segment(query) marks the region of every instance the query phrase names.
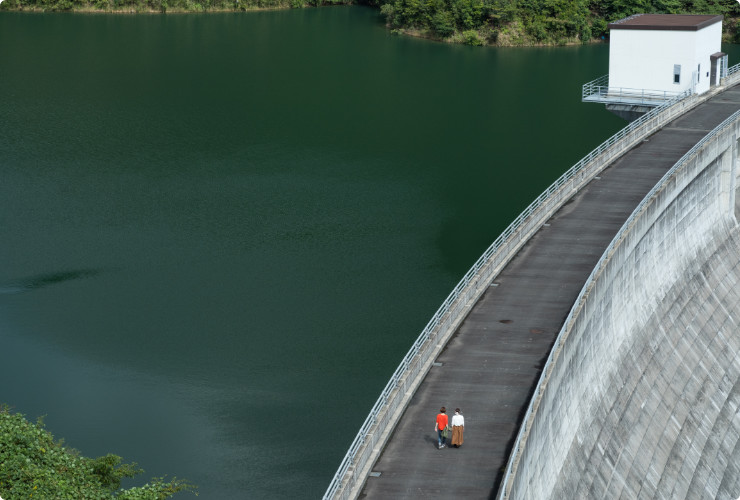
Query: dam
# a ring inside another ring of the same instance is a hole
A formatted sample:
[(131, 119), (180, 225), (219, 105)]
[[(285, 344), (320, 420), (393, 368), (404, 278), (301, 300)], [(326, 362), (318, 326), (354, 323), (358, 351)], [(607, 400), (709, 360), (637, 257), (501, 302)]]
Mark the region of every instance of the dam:
[[(740, 136), (740, 112), (735, 112), (681, 157), (635, 209), (600, 259), (563, 325), (518, 436), (498, 498), (737, 498), (740, 494), (740, 337), (737, 326), (740, 309), (740, 235), (737, 222), (738, 140)], [(738, 102), (736, 87), (706, 104)], [(668, 127), (679, 129), (702, 116), (689, 114)], [(723, 114), (715, 107), (710, 114), (717, 119)], [(649, 140), (660, 140), (658, 133)]]
[[(740, 337), (737, 324), (740, 307), (740, 237), (737, 227), (738, 148), (740, 96), (734, 73), (707, 95), (686, 97), (644, 116), (586, 157), (531, 205), (489, 249), (448, 298), (402, 362), (367, 419), (324, 498), (595, 498), (737, 498), (740, 493)], [(460, 449), (437, 450), (432, 420), (441, 405), (461, 407), (466, 417), (466, 442)]]

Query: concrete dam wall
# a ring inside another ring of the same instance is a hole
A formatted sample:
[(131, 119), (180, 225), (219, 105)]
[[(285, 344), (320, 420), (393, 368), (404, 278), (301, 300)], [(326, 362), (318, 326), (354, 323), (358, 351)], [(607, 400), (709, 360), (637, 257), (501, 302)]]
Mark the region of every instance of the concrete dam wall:
[(548, 362), (529, 416), (519, 434), (519, 452), (512, 460), (499, 496), (520, 499), (569, 498), (739, 498), (740, 494), (740, 229), (737, 222), (738, 146), (740, 119), (736, 113), (685, 156), (656, 186), (623, 227), (592, 274), (563, 327)]

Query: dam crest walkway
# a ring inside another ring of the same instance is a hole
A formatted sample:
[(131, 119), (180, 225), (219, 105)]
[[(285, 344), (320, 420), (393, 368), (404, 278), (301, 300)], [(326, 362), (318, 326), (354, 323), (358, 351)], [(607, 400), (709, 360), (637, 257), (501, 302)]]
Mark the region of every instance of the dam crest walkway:
[[(653, 187), (680, 158), (721, 122), (740, 109), (740, 88), (736, 86), (724, 90), (677, 118), (618, 158), (582, 188), (547, 220), (494, 278), (455, 331), (409, 400), (404, 412), (359, 491), (359, 498), (494, 498), (498, 491), (520, 426), (555, 339), (591, 272), (614, 237), (633, 211)], [(438, 449), (433, 419), (441, 406), (447, 406), (450, 417), (458, 406), (465, 417), (465, 442), (463, 447)]]

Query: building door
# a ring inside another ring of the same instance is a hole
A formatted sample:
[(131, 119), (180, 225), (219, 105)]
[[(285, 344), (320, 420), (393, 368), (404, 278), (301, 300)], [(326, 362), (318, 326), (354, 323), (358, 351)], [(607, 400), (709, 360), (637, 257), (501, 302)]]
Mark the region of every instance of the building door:
[(710, 55), (711, 66), (710, 77), (710, 86), (714, 86), (719, 84), (722, 77), (728, 76), (725, 74), (723, 74), (725, 70), (724, 65), (727, 57), (725, 53), (720, 52)]

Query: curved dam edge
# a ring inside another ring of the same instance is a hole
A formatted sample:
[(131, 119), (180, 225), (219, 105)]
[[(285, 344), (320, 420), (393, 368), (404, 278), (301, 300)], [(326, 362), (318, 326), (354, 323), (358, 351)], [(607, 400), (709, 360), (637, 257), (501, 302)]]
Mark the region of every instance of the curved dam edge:
[[(325, 493), (324, 498), (356, 498), (360, 495), (373, 467), (384, 452), (391, 435), (396, 433), (400, 421), (435, 360), (440, 354), (490, 284), (518, 251), (539, 231), (545, 221), (602, 171), (633, 147), (670, 122), (736, 84), (740, 76), (740, 72), (723, 79), (722, 86), (702, 95), (694, 95), (671, 102), (662, 109), (658, 108), (619, 132), (598, 147), (556, 181), (521, 214), (492, 244), (450, 294), (411, 348), (391, 378), (364, 422)], [(563, 318), (569, 309), (564, 309)]]
[(525, 421), (519, 433), (517, 452), (512, 456), (499, 498), (738, 498), (740, 492), (740, 319), (740, 230), (737, 223), (735, 196), (738, 180), (738, 138), (740, 134), (740, 114), (736, 113), (688, 153), (647, 196), (619, 233), (590, 278), (559, 335)]

